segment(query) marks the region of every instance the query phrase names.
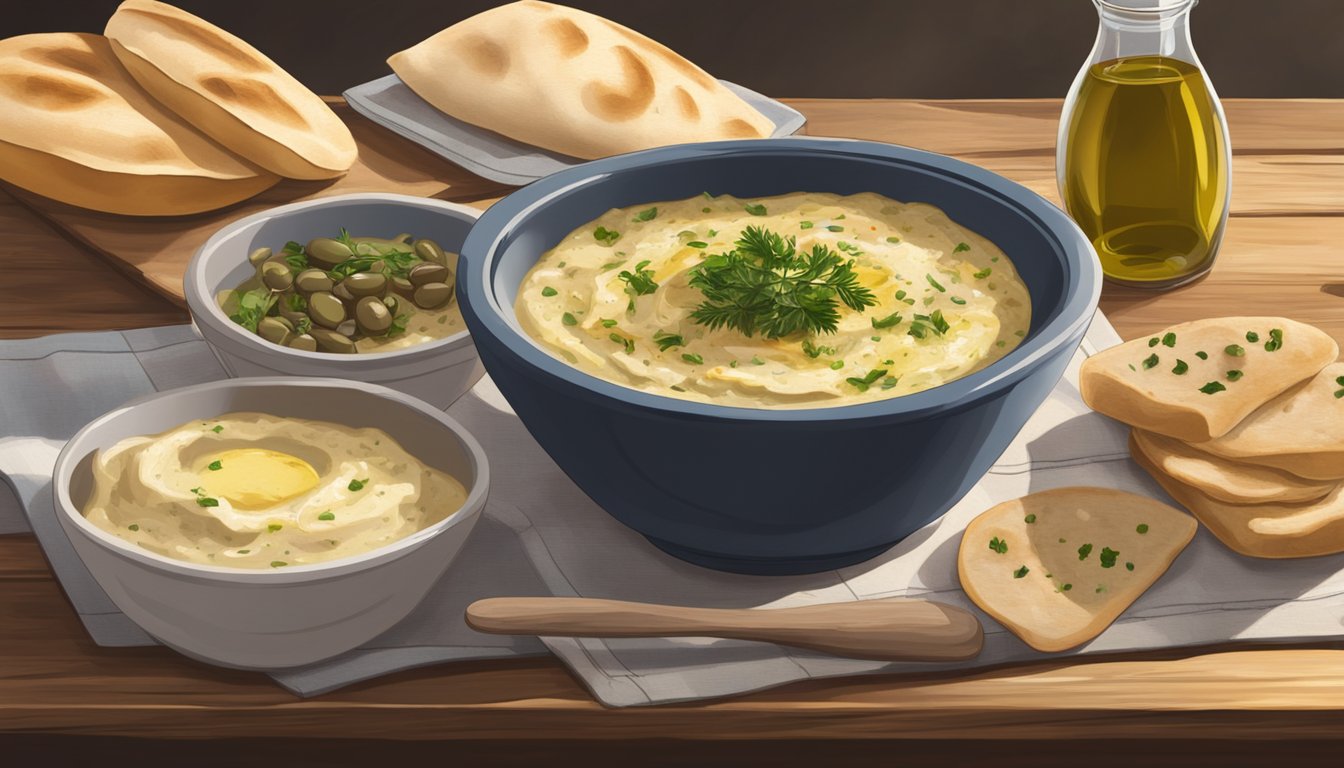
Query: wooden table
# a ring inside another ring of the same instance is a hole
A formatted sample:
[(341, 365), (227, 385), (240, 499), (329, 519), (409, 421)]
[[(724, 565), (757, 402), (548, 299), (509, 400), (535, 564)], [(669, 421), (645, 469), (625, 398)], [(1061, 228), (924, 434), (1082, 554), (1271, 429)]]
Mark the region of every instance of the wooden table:
[[(1036, 750), (1041, 762), (1093, 763), (1126, 750), (1153, 751), (1148, 738), (1185, 751), (1180, 763), (1280, 751), (1260, 740), (1289, 736), (1302, 745), (1344, 736), (1344, 644), (1326, 643), (1288, 649), (1214, 648), (1028, 664), (965, 675), (857, 678), (803, 683), (720, 702), (606, 711), (553, 659), (450, 664), (393, 676), (304, 701), (281, 690), (261, 675), (210, 668), (161, 648), (103, 650), (89, 641), (30, 536), (0, 537), (0, 731), (31, 750), (102, 749), (111, 737), (132, 737), (143, 754), (208, 762), (226, 753), (191, 745), (195, 739), (272, 739), (264, 754), (303, 764), (303, 757), (383, 755), (386, 747), (370, 740), (457, 740), (450, 755), (499, 764), (529, 764), (585, 749), (650, 764), (688, 760), (710, 742), (728, 756), (841, 760), (862, 755), (926, 756), (952, 749), (963, 739), (990, 740), (972, 750), (983, 756)], [(1344, 341), (1344, 101), (1229, 101), (1226, 106), (1234, 149), (1232, 220), (1213, 275), (1184, 289), (1159, 295), (1107, 288), (1101, 304), (1123, 337), (1141, 336), (1173, 322), (1215, 315), (1276, 311), (1320, 326)], [(184, 312), (138, 286), (53, 230), (11, 199), (0, 197), (0, 337), (27, 337), (60, 331), (140, 327), (183, 322)], [(1055, 201), (1054, 165), (1057, 100), (928, 102), (795, 100), (790, 102), (809, 116), (809, 133), (893, 141), (955, 155), (1015, 178)], [(51, 734), (76, 734), (105, 739), (52, 741)], [(838, 752), (834, 739), (867, 744)]]

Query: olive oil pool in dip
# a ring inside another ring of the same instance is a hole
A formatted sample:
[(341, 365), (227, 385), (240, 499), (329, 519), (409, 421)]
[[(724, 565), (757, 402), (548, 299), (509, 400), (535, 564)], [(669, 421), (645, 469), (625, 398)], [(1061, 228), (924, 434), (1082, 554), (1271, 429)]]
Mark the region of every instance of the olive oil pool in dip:
[(1216, 97), (1198, 66), (1177, 59), (1155, 55), (1108, 60), (1091, 65), (1082, 76), (1068, 123), (1060, 182), (1066, 209), (1092, 241), (1108, 279), (1125, 284), (1161, 288), (1179, 284), (1206, 272), (1215, 256), (1228, 214), (1229, 178), (1227, 139)]

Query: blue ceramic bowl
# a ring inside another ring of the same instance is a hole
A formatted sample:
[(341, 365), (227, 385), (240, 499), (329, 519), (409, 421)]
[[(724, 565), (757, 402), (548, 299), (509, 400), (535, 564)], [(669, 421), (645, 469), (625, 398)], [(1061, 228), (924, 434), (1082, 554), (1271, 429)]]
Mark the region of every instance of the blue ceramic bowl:
[[(947, 511), (981, 478), (1055, 386), (1083, 337), (1100, 299), (1101, 271), (1089, 241), (1064, 213), (1026, 188), (968, 163), (903, 147), (862, 141), (790, 138), (674, 146), (604, 159), (559, 172), (513, 193), (483, 213), (462, 247), (456, 294), (486, 369), (534, 437), (576, 484), (607, 512), (677, 558), (716, 569), (755, 574), (795, 574), (826, 570), (870, 559)], [(962, 379), (916, 394), (850, 406), (793, 410), (768, 410), (703, 404), (640, 392), (586, 374), (549, 355), (520, 328), (513, 309), (519, 284), (541, 255), (573, 230), (613, 208), (689, 198), (704, 192), (754, 198), (801, 191), (847, 194), (865, 192), (936, 205), (958, 223), (994, 241), (1015, 263), (1032, 296), (1033, 324), (1023, 343), (999, 361)]]

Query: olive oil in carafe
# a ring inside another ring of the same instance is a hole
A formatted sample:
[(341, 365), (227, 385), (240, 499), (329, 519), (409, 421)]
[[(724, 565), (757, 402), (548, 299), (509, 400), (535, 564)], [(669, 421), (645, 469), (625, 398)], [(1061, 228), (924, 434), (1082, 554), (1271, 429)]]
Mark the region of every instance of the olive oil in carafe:
[(1226, 138), (1216, 101), (1200, 69), (1191, 63), (1160, 56), (1140, 56), (1093, 63), (1082, 78), (1069, 123), (1062, 184), (1066, 209), (1092, 241), (1108, 278), (1125, 284), (1158, 287), (1176, 285), (1205, 272), (1211, 265), (1226, 221), (1229, 183)]

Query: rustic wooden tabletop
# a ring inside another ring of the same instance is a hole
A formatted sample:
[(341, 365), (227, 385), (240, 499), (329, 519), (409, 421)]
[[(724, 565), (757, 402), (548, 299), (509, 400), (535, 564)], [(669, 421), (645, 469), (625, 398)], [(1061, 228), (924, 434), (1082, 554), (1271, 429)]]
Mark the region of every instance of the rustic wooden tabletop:
[[(170, 740), (274, 737), (289, 739), (515, 740), (546, 745), (545, 754), (592, 739), (786, 739), (776, 749), (798, 755), (799, 741), (849, 739), (1003, 740), (1344, 738), (1344, 642), (1276, 649), (1228, 647), (1046, 662), (960, 675), (855, 678), (804, 683), (720, 702), (606, 711), (554, 659), (456, 663), (396, 675), (308, 700), (298, 700), (261, 675), (212, 668), (163, 649), (96, 648), (85, 634), (31, 536), (0, 536), (0, 733), (79, 734)], [(1101, 305), (1123, 337), (1135, 337), (1176, 322), (1207, 316), (1268, 312), (1285, 314), (1322, 327), (1344, 342), (1344, 100), (1230, 100), (1226, 107), (1234, 150), (1232, 216), (1217, 264), (1209, 278), (1177, 291), (1155, 294), (1107, 287)], [(131, 328), (184, 322), (185, 311), (127, 278), (9, 196), (0, 195), (0, 338), (23, 338), (64, 331)], [(960, 157), (1010, 177), (1057, 202), (1053, 162), (1059, 101), (869, 101), (791, 100), (809, 118), (808, 133), (904, 143)]]

